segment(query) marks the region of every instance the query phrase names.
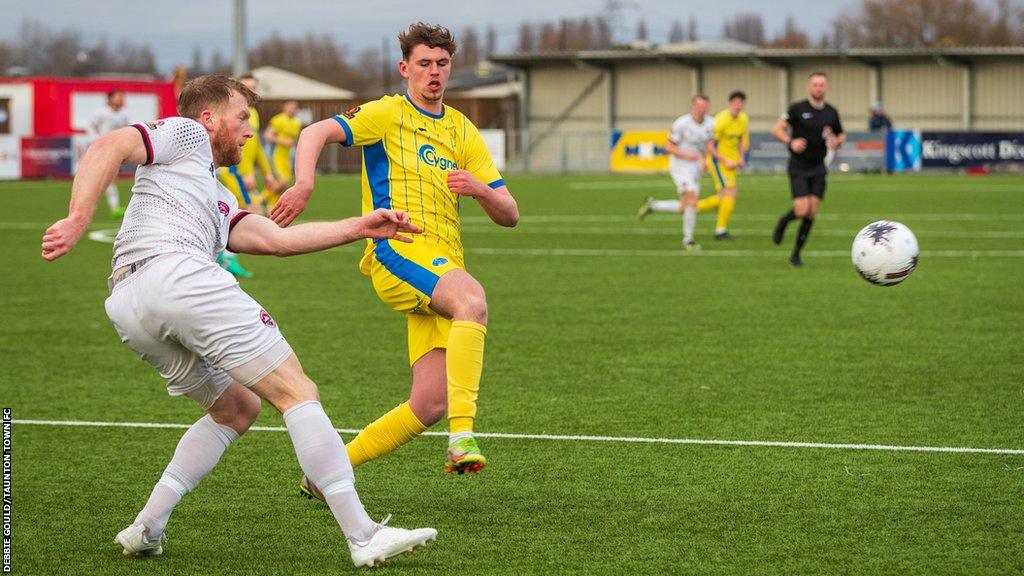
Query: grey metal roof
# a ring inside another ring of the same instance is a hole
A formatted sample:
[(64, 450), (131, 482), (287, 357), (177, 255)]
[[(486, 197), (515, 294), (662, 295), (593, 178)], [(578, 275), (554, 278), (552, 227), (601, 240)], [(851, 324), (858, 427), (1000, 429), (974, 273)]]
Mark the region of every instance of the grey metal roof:
[(761, 48), (730, 40), (684, 43), (645, 47), (627, 47), (599, 50), (497, 54), (490, 57), (490, 61), (519, 68), (525, 68), (572, 64), (579, 65), (607, 65), (632, 62), (674, 61), (695, 63), (713, 60), (760, 60), (781, 65), (802, 60), (839, 59), (872, 62), (941, 59), (957, 62), (988, 60), (1024, 59), (1024, 47), (968, 47), (912, 48), (791, 49), (779, 48)]

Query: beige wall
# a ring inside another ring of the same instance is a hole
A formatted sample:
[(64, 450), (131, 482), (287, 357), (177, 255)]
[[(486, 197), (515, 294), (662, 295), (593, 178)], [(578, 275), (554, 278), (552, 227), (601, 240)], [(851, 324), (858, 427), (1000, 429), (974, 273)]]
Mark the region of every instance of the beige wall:
[[(703, 71), (703, 91), (711, 97), (713, 113), (725, 108), (728, 93), (739, 88), (747, 92), (752, 131), (766, 131), (791, 101), (805, 98), (807, 77), (811, 71), (823, 70), (830, 75), (829, 101), (839, 110), (845, 126), (849, 131), (866, 131), (870, 105), (877, 90), (896, 127), (939, 130), (959, 130), (964, 128), (965, 68), (954, 63), (943, 65), (936, 61), (886, 62), (880, 67), (880, 86), (876, 86), (876, 76), (872, 65), (855, 61), (815, 60), (799, 62), (791, 68), (787, 85), (784, 69), (750, 62), (706, 61)], [(627, 130), (665, 130), (672, 120), (688, 110), (688, 98), (696, 89), (693, 69), (681, 64), (655, 61), (640, 63), (622, 63), (615, 68), (615, 128)], [(609, 83), (603, 70), (567, 66), (533, 69), (530, 74), (529, 127), (532, 138), (551, 128), (551, 122), (597, 78), (602, 78), (601, 84), (556, 128), (556, 132), (603, 132), (608, 129)], [(972, 65), (974, 88), (970, 94), (973, 130), (1024, 130), (1024, 109), (1019, 103), (1024, 90), (1024, 62), (979, 62)], [(540, 145), (545, 154), (559, 155), (561, 148), (552, 143), (555, 135)]]
[(944, 130), (963, 129), (964, 81), (964, 69), (954, 65), (941, 66), (934, 62), (929, 63), (885, 64), (882, 68), (882, 97), (887, 112), (897, 127)]
[(980, 63), (974, 65), (973, 72), (974, 87), (973, 94), (973, 128), (979, 130), (1024, 130), (1024, 108), (1020, 105), (1024, 95), (1024, 65), (1005, 63)]
[(704, 92), (710, 97), (712, 113), (716, 113), (726, 108), (728, 95), (735, 90), (743, 90), (747, 96), (746, 112), (750, 118), (750, 131), (767, 131), (784, 110), (783, 93), (784, 72), (782, 68), (756, 65), (751, 63), (709, 63), (704, 67), (703, 76)]
[[(529, 82), (530, 102), (529, 112), (531, 124), (549, 122), (561, 115), (587, 88), (595, 79), (601, 79), (601, 84), (582, 101), (573, 111), (565, 126), (567, 130), (570, 124), (582, 124), (598, 129), (607, 128), (608, 94), (608, 84), (604, 71), (590, 68), (564, 67), (534, 69), (531, 73)], [(579, 129), (580, 125), (573, 128)]]
[(616, 127), (623, 130), (666, 130), (676, 118), (688, 112), (691, 98), (696, 91), (693, 68), (679, 64), (665, 63), (652, 63), (648, 64), (621, 66), (616, 68)]

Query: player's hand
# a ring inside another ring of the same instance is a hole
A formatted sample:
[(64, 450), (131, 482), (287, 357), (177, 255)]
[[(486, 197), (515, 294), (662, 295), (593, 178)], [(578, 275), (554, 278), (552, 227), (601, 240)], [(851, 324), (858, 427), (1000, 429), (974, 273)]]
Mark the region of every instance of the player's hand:
[(246, 186), (247, 190), (251, 191), (256, 190), (256, 180), (254, 176), (250, 174), (242, 177), (244, 185)]
[(830, 137), (826, 139), (826, 145), (829, 150), (838, 150), (841, 145), (841, 143), (838, 138), (834, 137)]
[(452, 170), (447, 173), (447, 184), (449, 189), (453, 192), (460, 195), (475, 197), (486, 194), (489, 189), (486, 185), (466, 170)]
[(58, 221), (49, 227), (44, 234), (42, 241), (42, 247), (41, 256), (48, 261), (53, 261), (72, 250), (85, 230), (86, 226), (80, 222), (69, 217)]
[(270, 174), (266, 174), (265, 179), (266, 187), (271, 190), (277, 191), (282, 187), (282, 183), (277, 180), (274, 176)]
[(737, 167), (737, 163), (731, 159), (725, 158), (721, 158), (720, 161), (725, 168), (731, 170), (735, 169)]
[(286, 227), (304, 211), (305, 207), (312, 192), (311, 188), (307, 189), (296, 184), (284, 192), (273, 209), (270, 214), (270, 218), (281, 227)]
[(408, 213), (379, 208), (360, 218), (362, 222), (361, 236), (365, 238), (384, 239), (392, 239), (411, 244), (412, 239), (398, 233), (402, 232), (413, 233), (423, 233), (422, 229), (411, 222)]
[(790, 141), (789, 147), (791, 151), (798, 154), (803, 152), (806, 149), (807, 143), (806, 139), (802, 138), (797, 138)]

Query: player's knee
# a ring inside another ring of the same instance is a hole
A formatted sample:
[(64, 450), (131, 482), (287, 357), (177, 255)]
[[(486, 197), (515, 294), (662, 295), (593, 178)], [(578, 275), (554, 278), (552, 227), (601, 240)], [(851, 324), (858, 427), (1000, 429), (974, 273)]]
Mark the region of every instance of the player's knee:
[(464, 319), (486, 325), (488, 318), (488, 311), (486, 299), (481, 288), (480, 293), (471, 295), (466, 298), (463, 310)]
[(432, 398), (420, 399), (413, 408), (413, 412), (423, 425), (428, 427), (440, 421), (446, 415), (447, 407), (446, 399), (442, 397), (434, 397)]
[(242, 402), (238, 414), (237, 422), (244, 427), (244, 430), (248, 430), (258, 417), (262, 406), (262, 401), (256, 394), (248, 394)]

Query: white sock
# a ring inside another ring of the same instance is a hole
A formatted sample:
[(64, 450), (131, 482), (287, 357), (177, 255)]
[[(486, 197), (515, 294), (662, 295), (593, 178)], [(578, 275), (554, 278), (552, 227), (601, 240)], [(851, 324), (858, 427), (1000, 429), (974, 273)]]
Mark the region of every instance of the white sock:
[(463, 438), (468, 437), (473, 437), (473, 432), (459, 432), (461, 433), (450, 434), (449, 439), (449, 446), (453, 445), (454, 443)]
[(198, 484), (215, 466), (224, 452), (239, 435), (231, 428), (216, 423), (210, 415), (206, 415), (190, 427), (182, 437), (169, 464), (154, 488), (148, 501), (133, 523), (145, 525), (149, 530), (149, 538), (157, 538), (162, 534), (174, 508), (184, 495), (195, 489)]
[(696, 207), (689, 206), (685, 208), (683, 218), (684, 242), (691, 242), (693, 239), (697, 213)]
[(115, 184), (111, 183), (106, 190), (106, 195), (109, 207), (112, 211), (117, 209), (120, 207), (119, 194), (118, 188)]
[(319, 402), (310, 400), (296, 405), (283, 414), (286, 426), (293, 443), (300, 466), (307, 477), (320, 489), (343, 532), (348, 539), (355, 541), (365, 541), (373, 535), (376, 525), (366, 512), (355, 490), (355, 477), (343, 443)]
[(651, 209), (656, 212), (675, 213), (680, 213), (680, 203), (676, 200), (656, 200), (650, 202)]

